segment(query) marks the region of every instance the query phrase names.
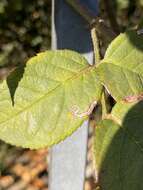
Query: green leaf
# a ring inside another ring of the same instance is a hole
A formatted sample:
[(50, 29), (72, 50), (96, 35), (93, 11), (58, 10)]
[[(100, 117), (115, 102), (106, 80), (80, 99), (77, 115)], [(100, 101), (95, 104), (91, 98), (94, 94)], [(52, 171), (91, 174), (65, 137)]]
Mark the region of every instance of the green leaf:
[[(89, 109), (90, 105), (95, 103), (100, 97), (102, 88), (96, 78), (95, 67), (88, 65), (87, 61), (79, 54), (72, 51), (64, 50), (60, 50), (58, 51), (49, 51), (39, 54), (28, 61), (23, 77), (19, 83), (14, 82), (12, 86), (12, 78), (8, 83), (4, 82), (0, 85), (1, 96), (0, 97), (0, 105), (1, 109), (0, 114), (0, 139), (5, 141), (14, 145), (31, 148), (39, 148), (47, 146), (50, 146), (63, 140), (74, 132), (82, 123), (87, 118), (87, 114), (81, 114)], [(11, 95), (14, 100), (14, 106), (12, 106)], [(73, 110), (76, 106), (79, 110), (78, 112)], [(15, 93), (15, 84), (18, 85)], [(12, 77), (16, 79), (18, 77)], [(85, 115), (85, 117), (81, 117)]]
[(117, 104), (113, 107), (111, 115), (113, 117), (113, 121), (114, 120), (118, 123), (122, 124), (125, 118), (129, 111), (130, 110), (137, 104), (135, 103), (131, 103), (117, 102), (119, 103), (115, 103)]
[(129, 0), (116, 0), (115, 3), (118, 9), (127, 9), (129, 5)]
[(139, 0), (140, 6), (143, 6), (143, 0)]
[(105, 86), (114, 98), (114, 99), (118, 101), (125, 98), (129, 96), (138, 95), (142, 93), (143, 91), (143, 36), (141, 35), (137, 35), (136, 32), (130, 31), (124, 34), (121, 34), (114, 40), (108, 48), (105, 57), (100, 64), (97, 69), (98, 74), (101, 81)]
[[(143, 140), (142, 136), (143, 132), (143, 102), (140, 102), (136, 104), (129, 104), (121, 103), (117, 104), (113, 110), (112, 114), (113, 120), (106, 119), (101, 122), (96, 128), (95, 142), (94, 146), (96, 169), (98, 182), (102, 190), (120, 190), (127, 189), (132, 190), (143, 189), (142, 177), (143, 163)], [(120, 120), (120, 124), (116, 123)]]

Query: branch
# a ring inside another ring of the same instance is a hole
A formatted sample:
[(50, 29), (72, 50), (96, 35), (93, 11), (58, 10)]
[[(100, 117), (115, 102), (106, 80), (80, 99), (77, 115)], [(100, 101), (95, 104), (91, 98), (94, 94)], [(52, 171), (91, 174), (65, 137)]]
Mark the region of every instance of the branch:
[(100, 55), (99, 46), (99, 42), (97, 37), (96, 24), (98, 22), (98, 18), (96, 16), (96, 18), (90, 13), (88, 9), (80, 4), (78, 0), (66, 0), (67, 3), (72, 6), (77, 13), (78, 13), (87, 21), (91, 28), (91, 34), (93, 45), (94, 53), (97, 65), (100, 61)]
[(118, 34), (120, 33), (120, 29), (116, 19), (116, 14), (115, 14), (113, 5), (111, 1), (112, 0), (103, 0), (106, 12), (107, 12), (111, 26), (115, 33)]
[(88, 23), (90, 26), (95, 20), (95, 16), (92, 14), (91, 13), (86, 7), (81, 5), (78, 0), (66, 0), (67, 3), (74, 8), (74, 10), (82, 16)]

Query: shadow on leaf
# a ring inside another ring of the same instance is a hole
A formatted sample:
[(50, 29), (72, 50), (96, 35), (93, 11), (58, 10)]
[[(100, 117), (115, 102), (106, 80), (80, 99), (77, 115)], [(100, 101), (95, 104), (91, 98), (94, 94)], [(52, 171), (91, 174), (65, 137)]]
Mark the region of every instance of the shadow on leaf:
[(143, 188), (142, 178), (143, 166), (143, 102), (139, 102), (128, 111), (124, 118), (121, 126), (114, 121), (110, 120), (105, 120), (99, 124), (96, 130), (95, 147), (95, 154), (97, 169), (99, 186), (100, 186), (102, 190), (124, 190), (122, 189), (131, 190), (142, 190)]
[(7, 78), (7, 83), (11, 97), (13, 107), (14, 105), (14, 97), (16, 90), (18, 86), (18, 84), (22, 78), (24, 73), (25, 64), (22, 64), (16, 68)]
[(131, 43), (134, 47), (135, 48), (136, 48), (141, 51), (143, 51), (143, 35), (141, 34), (142, 35), (138, 35), (136, 31), (132, 32), (134, 31), (128, 31), (127, 34), (127, 36)]

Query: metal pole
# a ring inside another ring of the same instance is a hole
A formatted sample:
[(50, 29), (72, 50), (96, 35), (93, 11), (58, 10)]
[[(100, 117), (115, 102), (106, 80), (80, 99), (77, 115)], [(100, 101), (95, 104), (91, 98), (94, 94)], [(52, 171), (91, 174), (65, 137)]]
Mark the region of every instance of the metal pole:
[[(85, 173), (86, 159), (87, 148), (88, 130), (88, 125), (86, 121), (82, 127), (75, 132), (72, 136), (68, 138), (63, 142), (55, 146), (51, 150), (50, 168), (49, 181), (49, 190), (83, 190), (84, 184)], [(89, 30), (86, 23), (70, 6), (66, 4), (64, 0), (53, 0), (52, 3), (52, 49), (71, 49), (79, 52), (83, 54), (88, 60), (91, 65), (93, 61), (92, 44)], [(83, 2), (86, 3), (88, 1), (89, 6), (89, 2), (93, 5), (93, 0), (84, 0)], [(93, 6), (94, 9), (97, 10), (97, 4), (96, 0), (94, 0), (95, 4), (95, 7)]]

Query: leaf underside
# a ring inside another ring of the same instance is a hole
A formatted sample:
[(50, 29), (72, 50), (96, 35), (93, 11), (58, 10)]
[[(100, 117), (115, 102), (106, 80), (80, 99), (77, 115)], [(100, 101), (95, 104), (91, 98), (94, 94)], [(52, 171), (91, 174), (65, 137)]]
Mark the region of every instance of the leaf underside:
[(32, 58), (27, 62), (23, 76), (19, 83), (13, 98), (14, 98), (14, 106), (12, 106), (11, 93), (12, 89), (5, 80), (0, 86), (0, 90), (1, 94), (0, 99), (0, 105), (1, 109), (0, 114), (0, 139), (17, 146), (36, 149), (43, 147), (47, 147), (57, 143), (69, 136), (79, 127), (86, 118), (86, 117), (81, 118), (74, 115), (72, 110), (75, 105), (78, 108), (80, 113), (87, 111), (91, 103), (100, 99), (101, 91), (101, 86), (97, 80), (94, 67), (89, 66), (87, 62), (80, 54), (67, 50), (59, 50), (57, 51), (47, 51)]

